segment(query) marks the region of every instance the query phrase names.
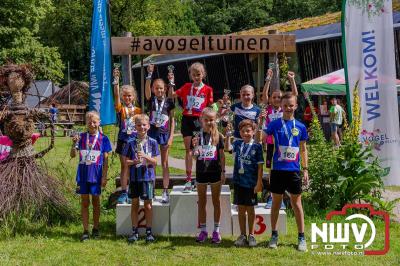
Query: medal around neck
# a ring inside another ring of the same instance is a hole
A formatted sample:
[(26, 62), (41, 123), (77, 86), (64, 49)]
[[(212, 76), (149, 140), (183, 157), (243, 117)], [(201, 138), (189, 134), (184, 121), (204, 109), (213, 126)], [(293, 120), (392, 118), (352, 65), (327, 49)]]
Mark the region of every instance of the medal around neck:
[(291, 131), (293, 136), (298, 136), (299, 134), (299, 130), (296, 128), (292, 128), (292, 130)]

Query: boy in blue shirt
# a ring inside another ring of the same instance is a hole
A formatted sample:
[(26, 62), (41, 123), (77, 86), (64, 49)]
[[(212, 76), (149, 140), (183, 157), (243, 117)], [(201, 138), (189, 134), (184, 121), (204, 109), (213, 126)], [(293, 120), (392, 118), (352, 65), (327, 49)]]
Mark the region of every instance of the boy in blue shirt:
[[(240, 133), (241, 139), (234, 141), (232, 145), (230, 143), (230, 138), (225, 138), (225, 149), (228, 151), (232, 151), (234, 155), (234, 170), (233, 174), (234, 192), (234, 204), (238, 205), (239, 223), (241, 234), (235, 242), (235, 246), (244, 246), (248, 244), (251, 248), (257, 246), (254, 234), (255, 210), (254, 206), (258, 204), (257, 199), (257, 192), (260, 192), (262, 188), (263, 162), (263, 154), (262, 145), (254, 141), (254, 135), (256, 131), (256, 125), (252, 120), (245, 119), (239, 123), (238, 128)], [(249, 229), (249, 234), (248, 239), (246, 233), (246, 213), (247, 213)]]
[(282, 100), (283, 118), (271, 122), (265, 131), (269, 135), (273, 135), (274, 147), (273, 161), (270, 182), (272, 197), (271, 219), (272, 235), (268, 245), (271, 248), (277, 248), (278, 237), (277, 226), (279, 211), (285, 190), (289, 192), (291, 202), (294, 212), (298, 229), (298, 251), (307, 251), (307, 247), (304, 235), (304, 215), (301, 201), (302, 183), (302, 179), (300, 175), (300, 155), (303, 174), (303, 181), (307, 186), (308, 182), (308, 157), (306, 143), (308, 139), (307, 131), (305, 126), (294, 118), (294, 113), (297, 108), (297, 97), (290, 92), (283, 95)]
[(129, 197), (132, 198), (131, 210), (132, 228), (132, 233), (128, 238), (128, 243), (133, 243), (137, 241), (139, 237), (138, 232), (138, 222), (139, 198), (144, 200), (144, 205), (146, 225), (146, 242), (151, 242), (156, 241), (151, 231), (152, 221), (152, 211), (153, 187), (155, 179), (155, 169), (157, 161), (156, 158), (159, 154), (158, 144), (157, 141), (147, 136), (147, 133), (150, 127), (148, 115), (141, 114), (135, 116), (134, 120), (137, 133), (136, 137), (130, 140), (124, 148), (122, 153), (123, 159), (129, 167), (130, 182), (129, 183)]
[(79, 162), (76, 179), (77, 185), (76, 192), (81, 195), (81, 211), (83, 227), (84, 231), (81, 237), (82, 242), (89, 239), (89, 235), (88, 231), (89, 225), (89, 217), (90, 195), (92, 196), (93, 214), (93, 222), (92, 237), (96, 238), (99, 237), (100, 200), (101, 188), (106, 186), (107, 181), (108, 159), (108, 153), (112, 151), (111, 144), (107, 136), (103, 135), (99, 130), (100, 122), (100, 118), (98, 112), (88, 112), (86, 115), (87, 132), (82, 133), (79, 135), (75, 135), (72, 140), (73, 142), (70, 153), (71, 158), (75, 158), (79, 150)]

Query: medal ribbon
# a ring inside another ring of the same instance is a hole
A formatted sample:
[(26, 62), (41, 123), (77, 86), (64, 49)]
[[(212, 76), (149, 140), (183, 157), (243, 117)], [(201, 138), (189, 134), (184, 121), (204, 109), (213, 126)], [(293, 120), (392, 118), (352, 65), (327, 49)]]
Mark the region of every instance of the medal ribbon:
[[(201, 90), (204, 86), (205, 85), (201, 82), (197, 89), (195, 96), (195, 97), (199, 97), (198, 96)], [(192, 98), (193, 94), (194, 84), (192, 84), (190, 92), (190, 95)], [(187, 109), (191, 111), (192, 109), (192, 103), (190, 103), (190, 106), (187, 106)]]
[[(203, 133), (204, 135), (203, 129), (201, 129), (200, 134), (200, 145), (203, 146), (204, 144), (204, 140)], [(207, 146), (211, 146), (212, 140), (211, 136), (210, 134), (210, 138)], [(203, 156), (203, 160), (205, 161), (205, 159)]]
[(254, 141), (255, 140), (251, 139), (246, 150), (244, 154), (243, 155), (244, 143), (245, 145), (244, 140), (242, 143), (240, 149), (239, 159), (240, 163), (240, 169), (244, 169), (243, 165), (243, 161), (242, 159), (247, 156), (250, 150), (252, 145), (253, 145)]
[[(289, 134), (288, 129), (282, 117), (281, 119), (282, 125), (284, 132), (286, 136), (289, 141), (288, 146), (290, 147), (292, 146), (293, 138), (293, 134), (291, 131), (291, 135), (289, 138)], [(293, 129), (297, 128), (295, 126), (295, 119), (293, 119)]]
[(99, 134), (99, 132), (97, 132), (95, 137), (91, 146), (90, 147), (89, 138), (89, 134), (87, 131), (86, 138), (86, 148), (88, 151), (87, 156), (86, 154), (85, 162), (88, 159), (94, 147), (98, 140)]
[(155, 98), (155, 102), (156, 116), (155, 118), (156, 124), (159, 117), (160, 116), (164, 106), (165, 102), (165, 98), (163, 97), (160, 105), (158, 104), (158, 100), (156, 96)]

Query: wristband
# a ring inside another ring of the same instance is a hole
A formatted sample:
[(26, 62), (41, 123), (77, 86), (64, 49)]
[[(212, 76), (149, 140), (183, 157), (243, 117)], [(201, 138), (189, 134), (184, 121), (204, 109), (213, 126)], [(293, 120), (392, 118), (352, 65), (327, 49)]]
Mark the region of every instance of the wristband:
[(115, 80), (111, 83), (114, 85), (118, 85), (119, 83), (120, 82), (116, 79), (113, 79)]
[(268, 81), (271, 81), (271, 77), (269, 76), (268, 75), (265, 79), (266, 83)]
[(152, 72), (149, 72), (146, 78), (146, 80), (151, 80), (152, 78)]

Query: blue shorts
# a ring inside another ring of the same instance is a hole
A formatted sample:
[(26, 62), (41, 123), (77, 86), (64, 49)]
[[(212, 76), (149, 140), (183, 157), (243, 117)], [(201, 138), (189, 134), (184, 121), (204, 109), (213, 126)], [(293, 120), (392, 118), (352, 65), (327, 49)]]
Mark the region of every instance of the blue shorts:
[(331, 133), (336, 133), (338, 130), (340, 126), (339, 124), (334, 123), (330, 123)]
[(142, 200), (151, 200), (153, 199), (154, 191), (154, 181), (135, 181), (129, 183), (129, 191), (128, 196), (133, 199), (135, 198), (139, 198)]
[(169, 132), (165, 133), (161, 132), (161, 130), (152, 125), (147, 134), (148, 134), (148, 136), (156, 140), (159, 145), (163, 146), (167, 144), (170, 136)]
[(86, 182), (79, 184), (79, 183), (77, 184), (76, 193), (81, 195), (86, 194), (97, 196), (101, 195), (101, 182), (97, 183), (91, 183)]

